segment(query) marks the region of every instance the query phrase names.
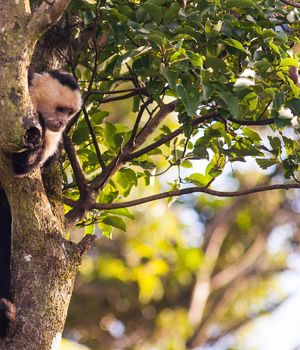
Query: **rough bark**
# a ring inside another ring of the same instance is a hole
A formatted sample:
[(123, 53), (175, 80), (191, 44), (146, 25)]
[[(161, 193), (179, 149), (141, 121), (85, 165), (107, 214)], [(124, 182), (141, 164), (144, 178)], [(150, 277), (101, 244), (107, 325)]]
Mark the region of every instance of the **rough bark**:
[[(38, 34), (39, 26), (42, 32), (60, 17), (58, 12), (51, 9), (51, 23), (42, 18), (42, 10), (46, 11), (50, 5), (42, 4), (42, 8), (32, 17), (28, 0), (12, 1), (0, 0), (0, 126), (0, 183), (8, 198), (12, 216), (12, 242), (13, 248), (12, 265), (13, 301), (17, 310), (16, 331), (0, 342), (0, 350), (40, 350), (59, 349), (59, 343), (65, 320), (76, 273), (82, 257), (94, 239), (87, 237), (81, 244), (77, 245), (67, 241), (63, 238), (65, 234), (62, 206), (60, 202), (59, 176), (44, 178), (44, 184), (39, 169), (25, 177), (15, 177), (11, 170), (9, 154), (22, 148), (24, 134), (26, 127), (36, 122), (30, 103), (27, 84), (27, 72)], [(57, 1), (60, 6), (59, 11), (67, 5), (68, 1)], [(56, 169), (56, 175), (60, 172)]]

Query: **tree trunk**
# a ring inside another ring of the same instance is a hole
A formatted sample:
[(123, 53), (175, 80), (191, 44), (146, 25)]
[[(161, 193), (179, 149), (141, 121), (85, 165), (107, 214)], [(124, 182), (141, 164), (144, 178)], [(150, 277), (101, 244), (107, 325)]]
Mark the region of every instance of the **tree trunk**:
[(54, 179), (48, 177), (45, 182), (47, 190), (45, 189), (40, 170), (35, 171), (27, 177), (15, 177), (11, 169), (9, 154), (21, 148), (26, 127), (36, 123), (31, 107), (27, 83), (27, 73), (35, 43), (36, 38), (30, 35), (27, 24), (30, 16), (29, 0), (12, 1), (0, 0), (0, 137), (2, 141), (0, 147), (0, 183), (8, 198), (12, 219), (12, 271), (13, 301), (17, 311), (15, 331), (0, 341), (0, 350), (52, 350), (59, 349), (60, 340), (74, 283), (75, 276), (83, 255), (90, 245), (92, 241), (91, 237), (87, 237), (80, 244), (76, 245), (63, 239), (65, 235), (63, 209), (59, 200), (61, 184), (57, 170)]

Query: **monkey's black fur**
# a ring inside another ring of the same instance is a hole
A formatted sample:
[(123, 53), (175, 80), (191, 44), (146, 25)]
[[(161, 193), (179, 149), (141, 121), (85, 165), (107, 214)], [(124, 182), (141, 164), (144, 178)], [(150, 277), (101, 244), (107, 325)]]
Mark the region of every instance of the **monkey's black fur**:
[(25, 151), (14, 153), (12, 153), (12, 162), (14, 173), (20, 175), (24, 175), (30, 172), (36, 168), (41, 161), (44, 153), (44, 148), (45, 138), (44, 140), (45, 125), (42, 117), (39, 113), (39, 121), (42, 128), (42, 135), (38, 128), (33, 127), (27, 130), (26, 135), (26, 143), (29, 147)]
[(75, 90), (79, 90), (79, 86), (77, 82), (71, 75), (63, 73), (58, 70), (51, 70), (47, 72), (51, 75), (51, 77), (59, 81), (62, 85), (67, 86), (72, 90), (75, 91)]
[[(50, 70), (48, 71), (47, 71), (51, 77), (59, 81), (62, 85), (67, 86), (72, 90), (75, 91), (75, 90), (79, 90), (79, 86), (76, 80), (70, 75), (62, 72), (58, 70)], [(32, 71), (29, 71), (28, 74), (28, 85), (31, 86), (34, 74)]]
[(5, 303), (1, 302), (1, 300), (5, 299), (12, 302), (11, 281), (11, 214), (8, 201), (5, 192), (0, 187), (0, 225), (1, 223), (0, 232), (0, 337), (5, 337), (8, 332), (10, 320), (7, 316), (7, 309)]

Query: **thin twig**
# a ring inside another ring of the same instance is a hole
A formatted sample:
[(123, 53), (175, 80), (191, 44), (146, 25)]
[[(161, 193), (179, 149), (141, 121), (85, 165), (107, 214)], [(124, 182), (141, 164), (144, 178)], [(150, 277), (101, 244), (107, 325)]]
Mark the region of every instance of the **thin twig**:
[(229, 117), (226, 119), (237, 124), (242, 125), (249, 125), (256, 126), (254, 125), (260, 126), (274, 124), (274, 118), (270, 118), (262, 120), (254, 120), (256, 121), (248, 120), (240, 120), (230, 117)]
[(97, 155), (97, 157), (102, 169), (106, 168), (104, 167), (106, 166), (101, 153), (96, 136), (87, 111), (85, 107), (82, 108), (82, 109), (84, 116), (86, 122), (90, 132), (95, 150)]
[(144, 103), (140, 108), (139, 112), (135, 121), (129, 142), (130, 145), (134, 146), (134, 141), (138, 131), (139, 124), (141, 120), (142, 116), (144, 112), (147, 107), (152, 101), (150, 98), (149, 100)]
[(285, 4), (293, 7), (300, 8), (300, 3), (297, 2), (292, 0), (280, 0), (281, 2)]
[(100, 99), (97, 101), (99, 104), (104, 104), (116, 101), (118, 101), (122, 100), (136, 96), (140, 94), (141, 93), (135, 90), (129, 93), (119, 96), (112, 97), (108, 98)]
[(261, 113), (257, 118), (257, 120), (260, 120), (263, 116), (267, 110), (270, 105), (271, 105), (272, 101), (272, 98), (266, 105), (262, 112)]
[(86, 195), (87, 191), (86, 180), (85, 175), (82, 169), (73, 144), (70, 138), (67, 134), (63, 134), (64, 147), (66, 152), (70, 161), (70, 162), (74, 175), (79, 191), (82, 196)]
[[(99, 94), (103, 95), (107, 94), (108, 95), (124, 93), (134, 92), (141, 93), (146, 93), (146, 89), (144, 88), (133, 88), (129, 89), (111, 90), (106, 91), (98, 90), (93, 90), (89, 93), (92, 95), (93, 94)], [(146, 95), (148, 95), (147, 93)]]
[[(132, 81), (135, 87), (135, 88), (139, 89), (143, 87), (141, 86), (137, 76), (134, 70), (126, 63), (127, 68), (129, 71), (133, 78), (133, 80)], [(142, 94), (140, 91), (139, 95), (143, 104), (145, 105), (145, 102)], [(149, 115), (151, 116), (152, 114), (146, 106), (146, 109)]]

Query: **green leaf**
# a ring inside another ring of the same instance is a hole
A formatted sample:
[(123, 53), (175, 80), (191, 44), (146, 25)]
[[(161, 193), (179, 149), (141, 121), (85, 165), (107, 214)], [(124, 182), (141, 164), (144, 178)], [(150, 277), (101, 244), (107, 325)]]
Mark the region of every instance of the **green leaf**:
[(201, 54), (195, 53), (192, 51), (188, 51), (186, 53), (190, 61), (195, 67), (199, 67), (202, 68), (203, 64), (203, 56), (199, 55)]
[(72, 136), (72, 140), (75, 144), (79, 145), (89, 140), (90, 136), (88, 128), (85, 126), (84, 126), (80, 128), (76, 129)]
[(264, 38), (277, 38), (276, 32), (272, 29), (267, 29), (263, 30), (263, 31), (261, 35)]
[(271, 41), (268, 43), (273, 52), (280, 56), (280, 51), (278, 46), (276, 45)]
[(95, 226), (94, 224), (90, 224), (90, 225), (85, 226), (85, 235), (89, 235), (87, 234), (93, 235), (95, 230)]
[(152, 19), (159, 25), (162, 19), (162, 11), (161, 7), (149, 2), (146, 2), (141, 5), (142, 8), (151, 15)]
[(118, 209), (105, 210), (104, 212), (108, 214), (113, 214), (117, 215), (124, 216), (133, 220), (135, 219), (135, 217), (133, 213), (127, 208), (116, 208)]
[(291, 109), (294, 115), (300, 115), (300, 99), (298, 98), (294, 98), (292, 99), (291, 99), (285, 102), (285, 106)]
[(187, 168), (192, 168), (193, 167), (192, 162), (191, 162), (188, 160), (184, 160), (181, 164), (182, 167)]
[(216, 84), (215, 89), (218, 94), (219, 95), (226, 105), (231, 115), (235, 117), (238, 117), (240, 112), (239, 103), (239, 101), (236, 96), (234, 96), (230, 90), (225, 86), (220, 84)]
[(199, 145), (195, 144), (197, 145), (194, 146), (193, 153), (197, 158), (204, 159), (209, 159), (209, 154), (206, 147)]
[(283, 67), (287, 67), (291, 66), (298, 67), (298, 59), (296, 58), (285, 58), (280, 60), (280, 66)]
[(164, 19), (164, 23), (169, 23), (172, 19), (176, 17), (181, 7), (180, 6), (178, 3), (172, 3), (169, 9), (167, 9), (163, 17)]
[(263, 169), (267, 169), (267, 168), (276, 164), (277, 164), (277, 160), (275, 159), (259, 158), (257, 158), (256, 161), (259, 166)]
[(102, 234), (107, 237), (107, 238), (112, 239), (112, 235), (113, 227), (109, 225), (105, 225), (104, 223), (99, 222), (98, 225), (98, 227), (102, 230)]
[(110, 147), (114, 149), (117, 147), (115, 136), (116, 136), (116, 128), (113, 124), (106, 122), (104, 130), (105, 141), (109, 147)]
[(281, 152), (281, 140), (277, 137), (268, 136), (268, 139), (272, 148), (273, 152), (271, 153), (274, 153), (277, 157)]
[(292, 125), (291, 123), (291, 119), (283, 118), (275, 118), (275, 125), (277, 128), (278, 129), (282, 129)]
[(216, 177), (222, 174), (224, 166), (225, 166), (226, 159), (224, 155), (219, 154), (215, 153), (217, 154), (214, 154), (212, 161), (210, 162), (206, 168), (206, 172), (205, 170), (206, 175), (208, 175), (212, 177)]
[(137, 185), (137, 181), (138, 183), (136, 172), (131, 169), (127, 168), (125, 169), (121, 169), (117, 174), (117, 180), (121, 187), (125, 189), (129, 186)]
[(190, 84), (186, 88), (182, 85), (181, 84), (176, 87), (176, 92), (181, 99), (185, 107), (187, 114), (191, 116), (195, 114), (200, 104), (201, 99), (201, 95), (196, 87)]
[(234, 39), (230, 38), (226, 39), (224, 41), (225, 44), (235, 48), (241, 51), (245, 52), (245, 50), (242, 44), (238, 41)]
[(234, 7), (241, 8), (250, 8), (255, 7), (255, 3), (251, 0), (228, 0), (225, 4), (226, 8), (230, 8)]
[(283, 136), (282, 138), (283, 138), (284, 145), (286, 150), (288, 154), (291, 154), (297, 146), (297, 142), (287, 137)]
[(261, 141), (261, 139), (260, 135), (253, 130), (253, 129), (246, 127), (244, 128), (243, 129), (243, 134), (256, 143)]
[(215, 71), (224, 72), (225, 72), (227, 67), (225, 62), (221, 59), (216, 57), (211, 56), (207, 56), (205, 60), (205, 67), (209, 68), (210, 67), (214, 69)]
[(202, 187), (207, 186), (210, 180), (212, 179), (211, 176), (205, 175), (198, 173), (194, 173), (189, 176), (185, 178), (185, 180), (194, 184), (197, 186)]
[(283, 106), (284, 102), (284, 94), (281, 92), (276, 92), (275, 95), (275, 99), (274, 97), (272, 109), (276, 111), (277, 111)]
[(138, 96), (134, 96), (133, 99), (133, 105), (132, 110), (133, 112), (137, 112), (139, 111), (140, 103), (140, 96), (136, 95)]
[(102, 220), (103, 223), (107, 225), (112, 226), (123, 231), (126, 231), (126, 225), (125, 223), (120, 217), (111, 215), (106, 217)]
[(166, 69), (164, 65), (162, 65), (161, 70), (162, 74), (164, 75), (168, 82), (171, 89), (174, 90), (176, 89), (176, 84), (178, 76), (178, 72), (175, 71), (170, 69)]
[(149, 93), (156, 101), (160, 103), (160, 96), (163, 89), (165, 85), (165, 83), (161, 81), (149, 81), (146, 86), (146, 88)]
[(109, 112), (105, 111), (98, 111), (94, 113), (90, 113), (90, 117), (91, 117), (93, 123), (97, 125), (102, 123), (104, 120), (109, 114)]

